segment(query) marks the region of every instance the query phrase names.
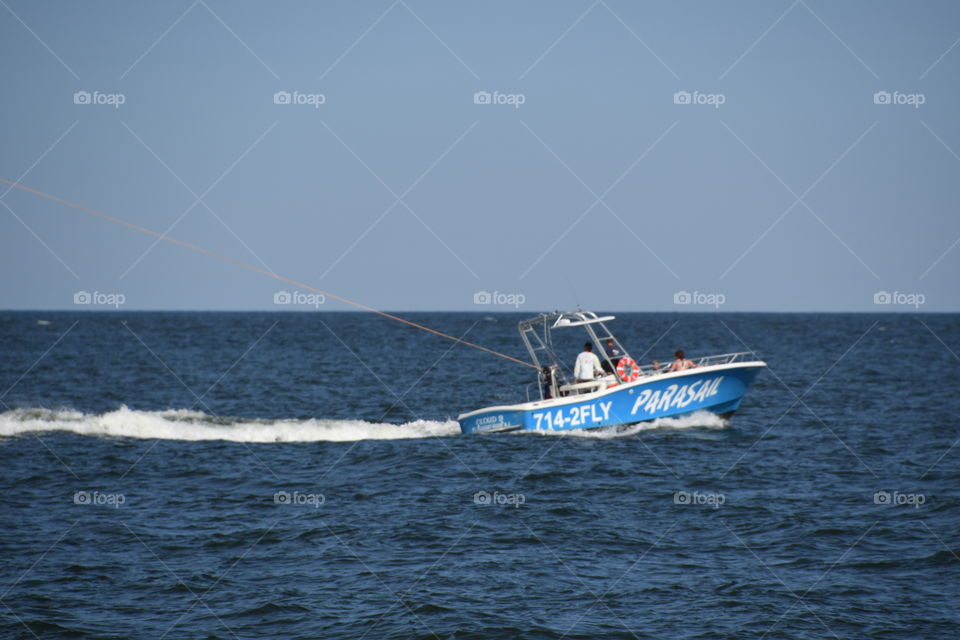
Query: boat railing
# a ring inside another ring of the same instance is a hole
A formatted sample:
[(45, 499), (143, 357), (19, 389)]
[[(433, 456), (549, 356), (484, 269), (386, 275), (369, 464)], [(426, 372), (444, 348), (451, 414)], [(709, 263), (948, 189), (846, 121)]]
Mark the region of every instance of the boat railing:
[[(758, 359), (753, 352), (745, 351), (699, 357), (701, 358), (688, 358), (698, 367), (703, 367), (736, 363), (739, 362), (745, 362)], [(641, 375), (648, 376), (657, 373), (665, 373), (671, 364), (672, 359), (659, 360), (659, 370), (655, 369), (652, 363), (639, 366)]]
[(749, 351), (744, 351), (703, 357), (694, 361), (697, 366), (708, 366), (750, 361), (757, 360), (756, 354)]
[[(705, 367), (757, 360), (756, 353), (744, 351), (693, 358), (688, 358), (698, 367)], [(598, 390), (611, 381), (606, 379), (600, 379), (594, 382), (575, 384), (568, 384), (560, 386), (559, 390), (564, 397), (572, 392), (580, 393)], [(658, 374), (666, 373), (672, 361), (671, 359), (659, 360), (659, 369), (655, 369), (652, 363), (638, 366), (641, 376), (646, 377)], [(525, 387), (527, 402), (541, 400), (542, 383), (538, 381), (529, 383)]]
[(526, 400), (529, 404), (529, 402), (537, 401), (541, 399), (541, 384), (539, 381), (537, 382), (530, 383), (525, 386), (526, 396)]

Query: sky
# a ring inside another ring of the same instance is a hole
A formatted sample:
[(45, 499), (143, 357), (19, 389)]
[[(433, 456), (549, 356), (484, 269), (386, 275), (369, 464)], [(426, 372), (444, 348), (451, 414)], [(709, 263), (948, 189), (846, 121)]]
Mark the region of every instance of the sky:
[[(313, 287), (381, 309), (499, 311), (583, 308), (628, 311), (960, 311), (960, 219), (957, 204), (960, 187), (960, 5), (954, 2), (857, 1), (649, 2), (605, 1), (455, 2), (408, 0), (273, 3), (215, 0), (152, 3), (3, 0), (0, 4), (0, 53), (5, 75), (0, 101), (0, 177)], [(0, 183), (0, 309), (341, 310), (346, 304)]]

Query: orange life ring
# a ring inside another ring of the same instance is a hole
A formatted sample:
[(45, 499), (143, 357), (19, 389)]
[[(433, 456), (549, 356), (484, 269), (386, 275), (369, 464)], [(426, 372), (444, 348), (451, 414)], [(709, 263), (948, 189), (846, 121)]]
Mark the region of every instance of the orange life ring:
[(634, 360), (628, 356), (627, 356), (620, 359), (617, 366), (617, 371), (619, 378), (625, 382), (631, 382), (637, 380), (640, 375), (640, 369)]

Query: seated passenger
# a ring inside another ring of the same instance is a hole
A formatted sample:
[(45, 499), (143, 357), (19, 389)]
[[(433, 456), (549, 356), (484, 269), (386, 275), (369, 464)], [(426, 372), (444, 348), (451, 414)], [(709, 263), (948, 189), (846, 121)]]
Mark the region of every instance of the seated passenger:
[(658, 375), (662, 373), (661, 368), (660, 362), (657, 360), (652, 360), (652, 368), (651, 375)]
[(696, 366), (692, 361), (685, 358), (684, 350), (677, 350), (675, 353), (675, 360), (672, 362), (667, 371), (670, 372), (680, 371), (688, 369), (695, 368)]
[(592, 344), (588, 341), (584, 346), (584, 351), (579, 354), (575, 362), (574, 373), (575, 382), (579, 383), (584, 382), (593, 381), (598, 375), (602, 375), (603, 371), (599, 358), (592, 352)]

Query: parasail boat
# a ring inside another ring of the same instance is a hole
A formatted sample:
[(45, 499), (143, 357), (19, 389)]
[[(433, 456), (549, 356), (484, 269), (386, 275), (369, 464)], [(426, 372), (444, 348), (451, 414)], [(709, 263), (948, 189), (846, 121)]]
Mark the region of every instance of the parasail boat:
[[(686, 361), (683, 369), (669, 366), (641, 365), (634, 361), (606, 326), (615, 316), (600, 316), (590, 311), (542, 313), (518, 324), (520, 335), (538, 372), (535, 392), (527, 388), (527, 401), (516, 404), (487, 407), (459, 415), (457, 419), (464, 434), (521, 430), (538, 431), (557, 431), (626, 425), (667, 417), (677, 417), (700, 411), (708, 411), (727, 418), (737, 410), (748, 388), (758, 373), (766, 364), (749, 351), (709, 356)], [(584, 382), (573, 379), (556, 352), (553, 331), (582, 328), (603, 366), (604, 374)]]

